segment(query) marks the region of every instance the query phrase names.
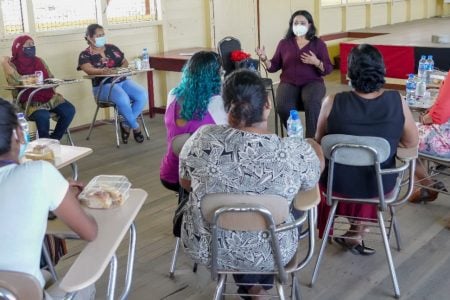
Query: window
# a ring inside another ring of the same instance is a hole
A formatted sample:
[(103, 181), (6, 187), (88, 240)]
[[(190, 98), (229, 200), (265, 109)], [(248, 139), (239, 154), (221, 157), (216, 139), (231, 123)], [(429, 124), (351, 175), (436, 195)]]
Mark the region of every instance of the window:
[[(0, 37), (10, 35), (26, 32), (36, 33), (37, 32), (43, 32), (58, 31), (70, 29), (84, 28), (89, 24), (94, 23), (98, 23), (102, 25), (132, 23), (155, 20), (157, 19), (157, 6), (159, 0), (64, 0), (0, 0), (0, 25), (4, 25), (0, 30)], [(30, 12), (32, 7), (32, 12), (29, 17), (27, 12)]]
[(137, 22), (153, 20), (156, 20), (156, 4), (154, 0), (110, 0), (109, 4), (106, 11), (107, 16), (108, 24), (116, 24)]
[(15, 34), (24, 32), (24, 24), (23, 19), (24, 21), (22, 6), (22, 0), (0, 0), (0, 7), (2, 12), (3, 26), (3, 30), (5, 34)]
[(97, 23), (96, 6), (96, 2), (92, 0), (79, 0), (75, 1), (71, 0), (32, 0), (35, 20), (35, 29), (37, 32), (54, 30), (60, 30), (72, 28), (83, 28), (92, 23)]

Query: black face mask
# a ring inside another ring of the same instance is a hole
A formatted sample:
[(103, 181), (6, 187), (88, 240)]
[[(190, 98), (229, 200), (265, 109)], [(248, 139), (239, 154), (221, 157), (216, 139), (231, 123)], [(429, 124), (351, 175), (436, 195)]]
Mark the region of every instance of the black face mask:
[(34, 57), (36, 54), (36, 47), (34, 46), (30, 46), (32, 47), (23, 47), (23, 51), (25, 55), (25, 56), (30, 57)]

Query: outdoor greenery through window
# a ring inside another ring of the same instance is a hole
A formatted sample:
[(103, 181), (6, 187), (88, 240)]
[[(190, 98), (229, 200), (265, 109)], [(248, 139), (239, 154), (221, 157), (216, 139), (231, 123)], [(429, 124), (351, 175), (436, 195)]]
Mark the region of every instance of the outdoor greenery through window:
[[(0, 0), (1, 17), (3, 27), (0, 36), (16, 34), (33, 31), (36, 32), (44, 32), (57, 31), (70, 29), (85, 28), (88, 24), (95, 23), (99, 23), (103, 25), (114, 24), (135, 23), (145, 21), (157, 20), (157, 0), (107, 0), (108, 6), (101, 0)], [(28, 16), (27, 11), (27, 7), (32, 9), (32, 16)], [(106, 21), (107, 24), (102, 24), (102, 19)], [(102, 13), (106, 15), (102, 18)]]

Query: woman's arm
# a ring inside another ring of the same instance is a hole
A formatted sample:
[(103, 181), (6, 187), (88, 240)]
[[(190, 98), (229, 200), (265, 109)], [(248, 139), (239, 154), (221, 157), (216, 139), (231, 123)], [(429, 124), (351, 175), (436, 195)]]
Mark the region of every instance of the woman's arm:
[(9, 57), (5, 56), (1, 58), (1, 61), (2, 67), (4, 71), (6, 80), (10, 85), (19, 85), (21, 76), (17, 71), (13, 64), (11, 62)]
[[(447, 74), (447, 77), (442, 84), (440, 88), (438, 96), (434, 104), (428, 113), (429, 119), (431, 119), (433, 123), (438, 124), (442, 124), (448, 122), (450, 118), (450, 81)], [(428, 120), (425, 116), (423, 120)]]
[(407, 101), (400, 100), (402, 103), (403, 112), (405, 120), (403, 131), (403, 134), (400, 140), (400, 146), (405, 148), (414, 147), (418, 145), (419, 138), (418, 135), (418, 130), (414, 120), (411, 112), (406, 102)]
[(320, 62), (319, 70), (321, 71), (323, 75), (326, 75), (332, 72), (333, 68), (333, 66), (329, 57), (328, 50), (326, 44), (320, 39), (318, 39), (319, 44), (318, 49), (317, 57), (319, 58)]
[(86, 74), (91, 75), (106, 75), (113, 74), (114, 72), (114, 70), (109, 68), (96, 68), (90, 63), (85, 63), (81, 65), (80, 66), (81, 70), (83, 70)]
[(121, 67), (127, 68), (129, 65), (129, 63), (125, 57), (122, 61)]
[(94, 220), (92, 216), (87, 215), (81, 207), (77, 198), (77, 196), (80, 192), (79, 185), (76, 183), (71, 182), (67, 191), (61, 203), (54, 211), (55, 215), (60, 219), (70, 228), (76, 233), (84, 240), (91, 241), (95, 239), (97, 235), (97, 230), (98, 230), (96, 221)]
[(334, 95), (330, 95), (325, 97), (322, 103), (322, 105), (317, 124), (317, 127), (315, 137), (315, 141), (320, 144), (321, 143), (321, 139), (327, 134), (327, 120), (330, 113), (332, 109), (334, 101)]
[(325, 167), (325, 161), (323, 152), (321, 147), (314, 139), (308, 138), (305, 140), (310, 144), (319, 159), (320, 163), (320, 173), (322, 173)]

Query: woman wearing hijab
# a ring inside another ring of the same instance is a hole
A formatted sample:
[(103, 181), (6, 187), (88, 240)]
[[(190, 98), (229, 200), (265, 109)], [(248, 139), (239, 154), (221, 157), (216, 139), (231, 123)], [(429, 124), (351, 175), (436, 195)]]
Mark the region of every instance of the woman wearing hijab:
[[(55, 92), (53, 88), (39, 90), (33, 97), (26, 113), (28, 119), (34, 121), (36, 124), (38, 132), (40, 138), (50, 138), (60, 140), (63, 136), (72, 121), (75, 114), (75, 107), (60, 94)], [(44, 80), (53, 76), (47, 65), (42, 58), (36, 56), (36, 48), (33, 39), (27, 35), (22, 35), (13, 40), (11, 59), (4, 58), (2, 64), (8, 84), (16, 86), (20, 84), (21, 76), (35, 74), (36, 70), (42, 72)], [(21, 96), (19, 105), (25, 110), (27, 101), (32, 89), (28, 89)], [(50, 117), (52, 113), (57, 115), (57, 122), (54, 131), (50, 134)], [(14, 90), (13, 96), (17, 96), (19, 90)]]

